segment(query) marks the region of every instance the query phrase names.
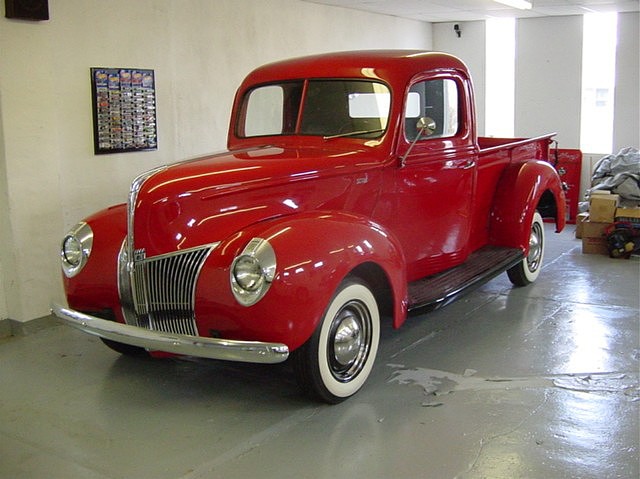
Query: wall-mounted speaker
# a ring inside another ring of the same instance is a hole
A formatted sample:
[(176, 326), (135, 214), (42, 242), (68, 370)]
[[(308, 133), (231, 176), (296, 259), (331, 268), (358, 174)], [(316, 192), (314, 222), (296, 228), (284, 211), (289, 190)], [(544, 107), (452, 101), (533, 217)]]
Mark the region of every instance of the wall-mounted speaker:
[(45, 20), (49, 20), (48, 0), (5, 0), (5, 16), (9, 18), (40, 21)]

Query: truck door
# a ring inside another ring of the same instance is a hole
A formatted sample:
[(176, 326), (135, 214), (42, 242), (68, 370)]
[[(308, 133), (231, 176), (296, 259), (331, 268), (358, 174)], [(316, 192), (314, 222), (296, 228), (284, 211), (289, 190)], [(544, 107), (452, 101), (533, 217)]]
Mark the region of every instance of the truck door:
[(405, 97), (404, 120), (398, 142), (399, 166), (394, 172), (393, 186), (384, 193), (387, 206), (394, 205), (395, 216), (387, 219), (394, 225), (394, 230), (404, 247), (410, 281), (447, 269), (464, 261), (470, 252), (467, 247), (471, 222), (471, 203), (474, 191), (477, 153), (472, 138), (474, 129), (470, 123), (473, 116), (465, 80), (453, 75), (438, 75), (416, 80)]

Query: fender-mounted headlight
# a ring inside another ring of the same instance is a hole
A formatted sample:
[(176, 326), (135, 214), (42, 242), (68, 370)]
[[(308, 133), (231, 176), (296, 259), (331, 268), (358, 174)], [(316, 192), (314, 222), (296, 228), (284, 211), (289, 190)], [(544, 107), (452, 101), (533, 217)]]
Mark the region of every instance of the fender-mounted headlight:
[(84, 222), (80, 222), (66, 234), (62, 241), (60, 254), (61, 258), (62, 268), (65, 275), (70, 278), (74, 276), (80, 272), (87, 262), (91, 252), (93, 241), (93, 232), (90, 226)]
[(232, 292), (239, 303), (245, 306), (251, 306), (260, 300), (268, 290), (275, 276), (276, 266), (276, 260), (275, 253), (269, 242), (261, 238), (254, 238), (249, 242), (240, 255), (236, 257), (231, 266), (230, 273), (230, 280)]

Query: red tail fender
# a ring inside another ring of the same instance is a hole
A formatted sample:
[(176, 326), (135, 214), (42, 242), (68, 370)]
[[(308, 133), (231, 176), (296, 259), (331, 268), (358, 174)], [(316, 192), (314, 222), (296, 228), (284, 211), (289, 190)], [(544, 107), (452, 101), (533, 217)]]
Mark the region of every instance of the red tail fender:
[(553, 199), (556, 213), (555, 217), (556, 231), (560, 232), (564, 228), (566, 220), (564, 215), (566, 200), (560, 179), (556, 171), (549, 163), (542, 161), (529, 161), (511, 165), (504, 171), (498, 183), (490, 219), (490, 243), (497, 245), (521, 248), (527, 254), (529, 241), (530, 227), (533, 216), (542, 201)]

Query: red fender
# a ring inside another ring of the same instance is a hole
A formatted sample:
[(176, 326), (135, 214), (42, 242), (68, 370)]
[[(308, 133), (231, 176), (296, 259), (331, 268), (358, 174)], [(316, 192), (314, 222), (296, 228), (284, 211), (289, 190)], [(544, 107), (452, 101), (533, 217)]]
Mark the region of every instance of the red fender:
[[(362, 217), (338, 212), (310, 212), (255, 224), (221, 243), (210, 255), (201, 272), (196, 292), (196, 313), (201, 335), (208, 336), (215, 334), (227, 339), (236, 339), (283, 342), (293, 351), (303, 344), (312, 335), (335, 291), (344, 278), (358, 266), (373, 264), (387, 279), (393, 298), (394, 326), (398, 326), (406, 319), (407, 301), (406, 267), (399, 245), (391, 235), (379, 226)], [(267, 240), (275, 251), (277, 265), (275, 277), (266, 295), (254, 305), (247, 307), (241, 305), (235, 300), (230, 287), (230, 265), (250, 240), (257, 237)]]
[(127, 227), (126, 205), (122, 204), (98, 212), (84, 220), (92, 229), (94, 234), (92, 251), (89, 260), (84, 268), (76, 276), (69, 278), (63, 275), (63, 282), (68, 304), (73, 309), (86, 312), (97, 312), (111, 308), (120, 322), (124, 321), (122, 317), (117, 287), (118, 283), (117, 261), (120, 248), (126, 235)]
[(494, 204), (490, 219), (490, 243), (499, 246), (517, 247), (528, 253), (530, 229), (533, 216), (544, 193), (548, 191), (553, 195), (557, 212), (555, 220), (557, 233), (563, 230), (566, 220), (564, 215), (566, 201), (560, 178), (555, 170), (549, 163), (542, 161), (530, 161), (511, 165), (504, 171), (498, 183), (494, 199)]

